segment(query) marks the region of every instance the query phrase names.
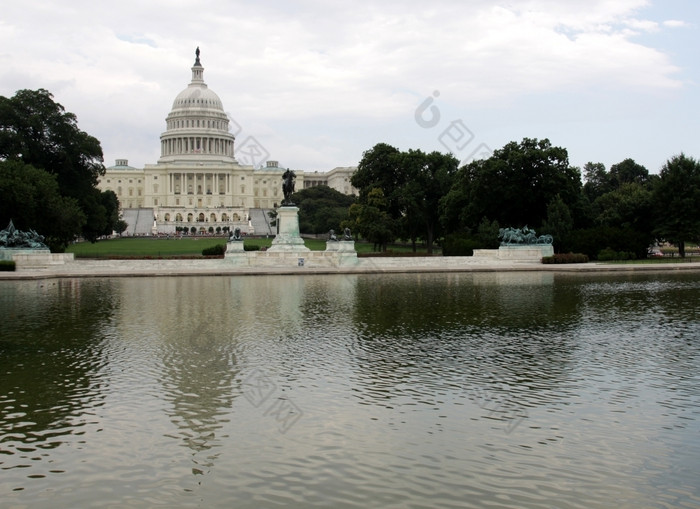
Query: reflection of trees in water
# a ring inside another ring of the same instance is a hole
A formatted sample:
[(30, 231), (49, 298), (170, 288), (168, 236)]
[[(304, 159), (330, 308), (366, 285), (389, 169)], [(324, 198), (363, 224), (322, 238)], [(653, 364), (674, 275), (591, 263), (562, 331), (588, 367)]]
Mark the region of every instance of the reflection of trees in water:
[(0, 324), (0, 432), (13, 442), (2, 442), (2, 450), (11, 451), (17, 446), (30, 455), (33, 448), (52, 448), (60, 445), (63, 436), (77, 433), (77, 428), (96, 422), (95, 409), (103, 404), (103, 384), (101, 369), (104, 363), (104, 325), (110, 321), (119, 301), (109, 280), (60, 279), (35, 282), (5, 282), (0, 289), (0, 305), (4, 316)]
[(580, 321), (578, 293), (571, 286), (555, 284), (553, 275), (545, 273), (412, 275), (364, 278), (358, 281), (355, 321), (362, 332), (358, 337), (357, 358), (368, 391), (380, 400), (397, 396), (396, 388), (407, 383), (425, 389), (418, 399), (432, 393), (469, 391), (475, 387), (494, 395), (505, 394), (526, 404), (539, 404), (543, 394), (555, 393), (568, 376), (566, 370), (575, 346), (572, 336)]

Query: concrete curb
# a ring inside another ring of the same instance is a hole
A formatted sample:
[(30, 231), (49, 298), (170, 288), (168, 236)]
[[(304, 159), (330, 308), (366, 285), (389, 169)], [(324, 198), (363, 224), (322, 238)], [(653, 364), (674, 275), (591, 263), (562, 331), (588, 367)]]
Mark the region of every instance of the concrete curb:
[(268, 275), (316, 275), (351, 274), (441, 273), (504, 272), (549, 272), (573, 274), (612, 273), (639, 273), (700, 272), (700, 262), (694, 262), (674, 264), (610, 264), (596, 263), (561, 265), (545, 265), (538, 263), (492, 262), (474, 262), (469, 256), (448, 265), (440, 262), (441, 258), (436, 258), (434, 263), (423, 263), (419, 265), (403, 266), (399, 265), (401, 259), (394, 259), (389, 263), (381, 263), (378, 259), (364, 258), (355, 266), (325, 267), (304, 266), (300, 267), (277, 267), (273, 266), (255, 267), (238, 267), (225, 264), (218, 260), (79, 260), (65, 265), (36, 268), (21, 268), (15, 272), (0, 272), (0, 281), (13, 280), (30, 280), (60, 278), (135, 277), (245, 276)]

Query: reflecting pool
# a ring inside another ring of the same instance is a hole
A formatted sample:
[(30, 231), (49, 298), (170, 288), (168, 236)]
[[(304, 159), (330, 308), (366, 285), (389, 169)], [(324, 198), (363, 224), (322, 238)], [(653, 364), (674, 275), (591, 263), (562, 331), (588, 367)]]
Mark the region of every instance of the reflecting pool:
[(452, 274), (112, 278), (0, 282), (0, 494), (3, 507), (387, 507), (392, 508), (505, 507), (700, 507), (700, 274), (564, 275), (549, 273)]

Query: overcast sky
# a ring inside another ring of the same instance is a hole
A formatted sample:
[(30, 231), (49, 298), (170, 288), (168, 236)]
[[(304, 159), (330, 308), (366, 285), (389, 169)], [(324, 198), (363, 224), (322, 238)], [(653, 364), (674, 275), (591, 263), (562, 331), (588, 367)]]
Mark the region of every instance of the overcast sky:
[(209, 1), (151, 0), (110, 2), (73, 0), (69, 2), (34, 0), (4, 3), (0, 24), (0, 95), (11, 96), (19, 89), (46, 88), (63, 107), (77, 115), (79, 127), (100, 140), (108, 167), (117, 158), (127, 158), (132, 167), (155, 163), (160, 155), (159, 137), (175, 96), (189, 84), (195, 49), (199, 45), (206, 84), (219, 95), (231, 120), (243, 162), (262, 163), (266, 155), (292, 169), (321, 170), (357, 164), (365, 151), (381, 141), (406, 149), (451, 151), (462, 161), (487, 155), (489, 151), (523, 138), (549, 138), (554, 145), (568, 148), (571, 163), (580, 166), (591, 160), (609, 166), (630, 157), (655, 172), (677, 152), (700, 158), (700, 96), (699, 92), (700, 2), (693, 0), (569, 0), (354, 1)]

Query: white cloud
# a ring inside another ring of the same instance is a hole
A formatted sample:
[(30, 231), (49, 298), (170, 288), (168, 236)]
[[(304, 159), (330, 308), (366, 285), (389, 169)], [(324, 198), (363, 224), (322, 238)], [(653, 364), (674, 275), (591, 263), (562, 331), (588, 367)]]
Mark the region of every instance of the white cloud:
[[(670, 93), (682, 87), (681, 70), (666, 53), (640, 42), (638, 35), (686, 25), (682, 20), (647, 20), (643, 14), (650, 3), (643, 0), (596, 0), (582, 3), (554, 0), (512, 0), (495, 4), (488, 0), (420, 2), (402, 1), (340, 3), (330, 2), (197, 2), (169, 1), (97, 3), (78, 0), (65, 5), (48, 1), (6, 5), (0, 32), (1, 94), (10, 95), (19, 88), (47, 88), (79, 119), (81, 127), (101, 139), (107, 158), (128, 157), (138, 166), (158, 159), (158, 138), (174, 97), (189, 81), (195, 46), (200, 45), (207, 84), (220, 96), (226, 109), (247, 128), (260, 121), (274, 130), (277, 124), (326, 125), (329, 133), (339, 129), (338, 124), (385, 125), (412, 118), (414, 108), (431, 90), (440, 89), (442, 100), (456, 111), (504, 107), (546, 93), (588, 94), (597, 89), (647, 94)], [(293, 133), (270, 133), (270, 137), (288, 143), (300, 165), (317, 166), (318, 142), (300, 130)], [(356, 153), (352, 140), (341, 139), (330, 153), (340, 154), (343, 146)]]

